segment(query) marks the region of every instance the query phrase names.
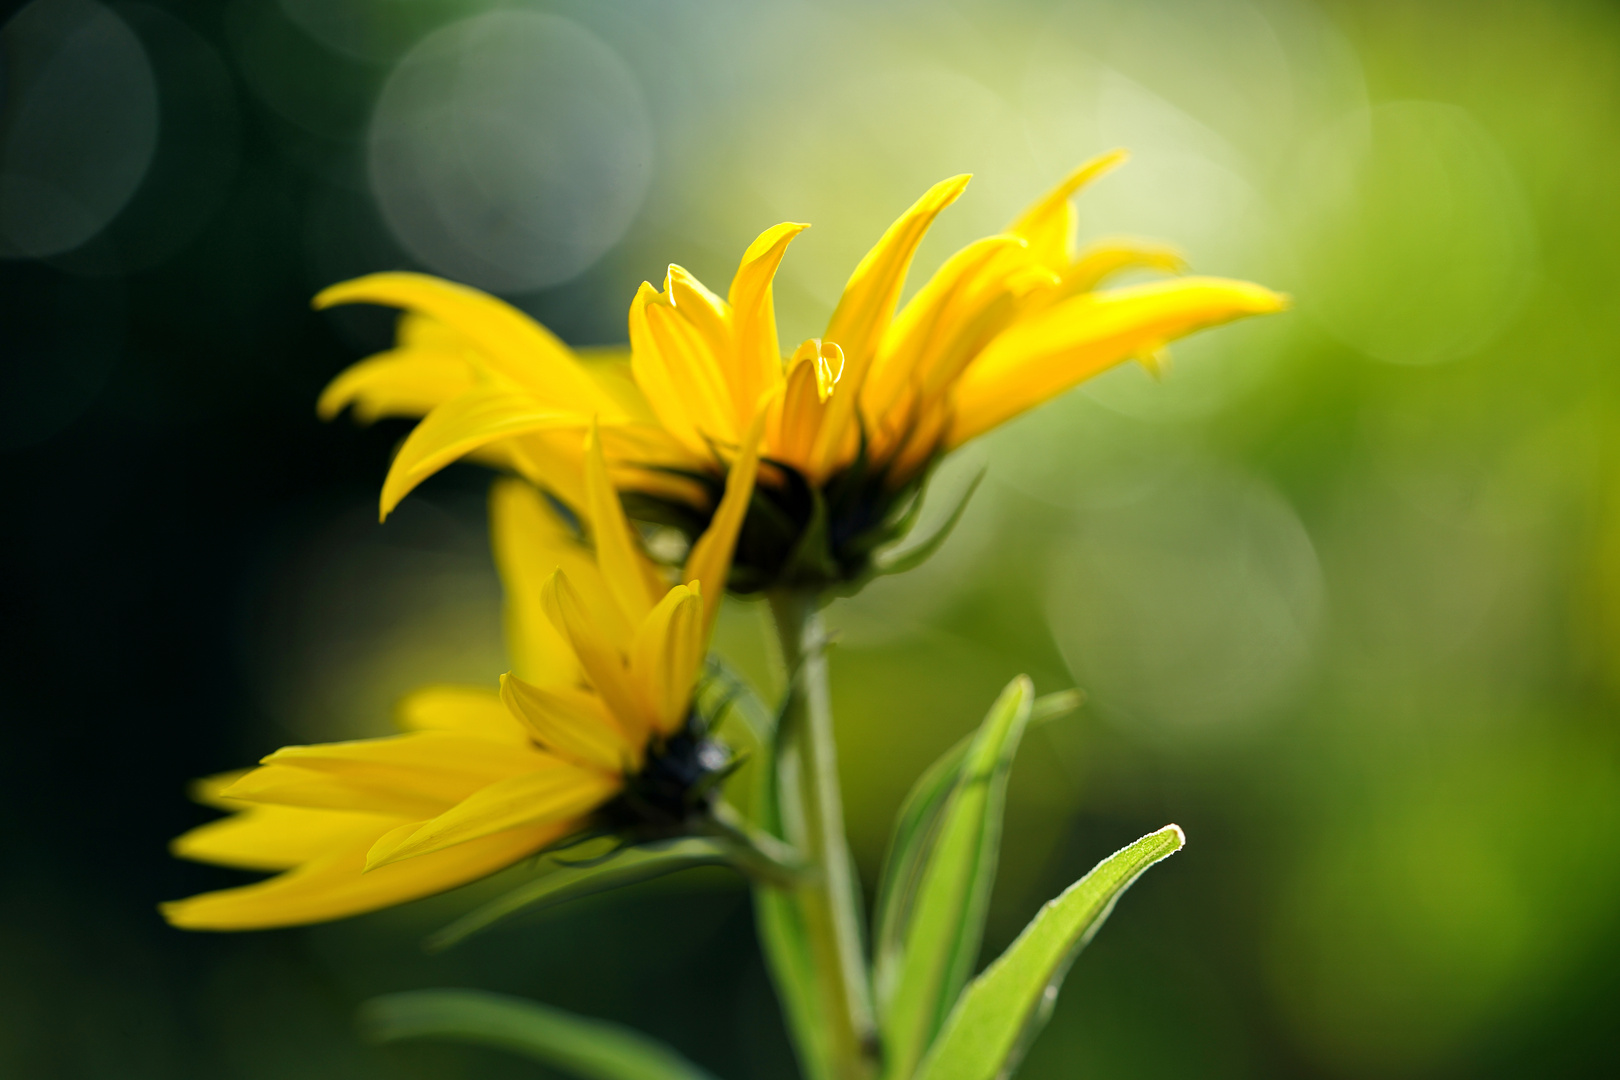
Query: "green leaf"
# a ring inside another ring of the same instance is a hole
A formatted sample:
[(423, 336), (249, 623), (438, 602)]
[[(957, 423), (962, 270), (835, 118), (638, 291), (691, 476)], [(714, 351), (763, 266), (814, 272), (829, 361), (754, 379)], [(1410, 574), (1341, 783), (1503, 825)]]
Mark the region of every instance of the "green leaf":
[(726, 846), (706, 838), (685, 838), (674, 841), (633, 847), (599, 861), (573, 866), (561, 863), (557, 868), (473, 910), (427, 938), (424, 946), (430, 951), (441, 951), (504, 919), (519, 913), (537, 911), (605, 891), (698, 866), (728, 863), (735, 860)]
[(1086, 695), (1077, 688), (1044, 695), (1036, 699), (1032, 705), (1029, 726), (1033, 728), (1045, 723), (1062, 717), (1079, 709), (1084, 703)]
[(1150, 866), (1179, 850), (1186, 841), (1180, 828), (1171, 824), (1114, 853), (1044, 907), (1006, 951), (966, 988), (915, 1075), (916, 1080), (1002, 1080), (1010, 1075), (1050, 1015), (1059, 988), (1076, 955), (1097, 932), (1121, 894)]
[[(921, 874), (921, 864), (937, 831), (940, 811), (953, 790), (973, 735), (962, 738), (940, 757), (917, 779), (900, 808), (880, 877), (876, 901), (879, 992), (883, 998), (882, 976), (896, 971), (903, 930)], [(1072, 689), (1043, 695), (1032, 703), (1026, 731), (1075, 711), (1084, 701), (1084, 692)]]
[(1027, 677), (1019, 676), (1008, 685), (964, 750), (959, 765), (950, 766), (951, 752), (923, 776), (902, 811), (882, 910), (876, 975), (887, 1076), (909, 1078), (972, 972), (982, 938), (983, 924), (997, 865), (1007, 776), (1031, 711), (1033, 689)]
[(361, 1006), (360, 1027), (372, 1041), (385, 1042), (414, 1038), (438, 1038), (497, 1047), (590, 1080), (714, 1080), (711, 1075), (660, 1042), (622, 1025), (586, 1018), (522, 999), (483, 991), (446, 989), (413, 991), (376, 997)]

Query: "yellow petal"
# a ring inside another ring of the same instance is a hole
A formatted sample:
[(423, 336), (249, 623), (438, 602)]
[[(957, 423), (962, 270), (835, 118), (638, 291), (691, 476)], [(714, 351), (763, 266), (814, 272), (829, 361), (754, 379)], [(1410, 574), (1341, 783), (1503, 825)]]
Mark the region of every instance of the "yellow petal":
[(196, 930), (246, 930), (317, 923), (372, 911), (440, 892), (484, 877), (519, 861), (575, 830), (575, 822), (558, 822), (502, 832), (402, 863), (364, 873), (365, 857), (377, 836), (364, 836), (277, 877), (248, 886), (208, 893), (159, 906), (171, 926)]
[(396, 721), (405, 731), (447, 731), (521, 745), (527, 740), (523, 730), (506, 711), (497, 692), (485, 687), (445, 684), (424, 686), (410, 693), (396, 705)]
[(224, 797), (251, 801), (368, 812), (405, 814), (431, 807), (434, 814), (492, 781), (526, 771), (540, 753), (532, 748), (445, 731), (427, 731), (383, 738), (281, 748), (222, 793)]
[[(714, 460), (707, 447), (702, 455), (694, 455), (662, 427), (636, 424), (601, 428), (600, 435), (611, 476), (617, 489), (641, 491), (704, 508), (710, 501), (706, 487), (667, 470), (702, 471), (713, 468)], [(569, 507), (585, 506), (583, 429), (569, 429), (541, 431), (491, 444), (470, 458), (519, 474)]]
[(827, 410), (825, 398), (821, 396), (818, 366), (822, 344), (818, 339), (808, 339), (799, 346), (787, 362), (784, 384), (771, 398), (767, 419), (768, 443), (772, 460), (791, 466), (815, 481), (813, 455)]
[(724, 493), (706, 530), (694, 543), (688, 555), (683, 574), (684, 580), (700, 582), (704, 605), (703, 630), (705, 642), (712, 627), (724, 594), (737, 539), (751, 501), (758, 468), (760, 442), (767, 415), (763, 410), (757, 414), (746, 433), (738, 455), (728, 471)]
[(622, 778), (579, 766), (547, 755), (541, 768), (497, 782), (477, 792), (438, 817), (415, 828), (405, 826), (379, 839), (367, 853), (367, 871), (432, 853), (512, 829), (574, 821), (598, 807), (622, 788)]
[(656, 415), (634, 379), (629, 348), (621, 346), (595, 346), (578, 348), (575, 353), (583, 368), (599, 389), (625, 414), (628, 424), (653, 427), (657, 426)]
[(453, 785), (440, 776), (407, 776), (381, 781), (374, 778), (355, 778), (283, 764), (270, 764), (251, 770), (225, 791), (235, 806), (263, 804), (382, 815), (413, 820), (434, 816), (478, 788), (478, 778)]
[(1062, 275), (1062, 293), (1069, 295), (1092, 290), (1112, 275), (1127, 269), (1155, 269), (1170, 273), (1185, 273), (1186, 262), (1179, 250), (1169, 245), (1126, 238), (1107, 238), (1088, 245)]
[(413, 430), (392, 462), (382, 490), (380, 510), (383, 519), (417, 485), (447, 465), (488, 444), (511, 437), (544, 430), (583, 428), (590, 415), (559, 408), (499, 382), (483, 382), (432, 410)]
[(360, 838), (373, 838), (404, 823), (400, 817), (280, 806), (253, 806), (230, 816), (195, 828), (171, 842), (169, 851), (177, 857), (241, 869), (275, 871), (291, 869)]
[(249, 805), (238, 800), (226, 798), (223, 793), (251, 771), (251, 769), (235, 769), (195, 780), (188, 786), (188, 795), (193, 801), (203, 805), (225, 810), (237, 810)]
[(600, 438), (594, 424), (587, 437), (585, 460), (586, 507), (597, 565), (623, 617), (630, 626), (636, 626), (653, 607), (664, 588), (651, 561), (644, 555), (609, 477)]
[(1074, 212), (1070, 200), (1081, 187), (1126, 161), (1130, 155), (1124, 149), (1115, 149), (1088, 160), (1028, 208), (1008, 227), (1007, 232), (1023, 237), (1029, 242), (1032, 259), (1054, 268), (1066, 267), (1071, 260), (1070, 250), (1075, 224)]
[(542, 592), (542, 601), (549, 617), (567, 637), (587, 676), (630, 741), (638, 744), (644, 742), (650, 722), (626, 666), (624, 653), (609, 640), (586, 608), (569, 578), (559, 570), (547, 582)]
[(960, 196), (971, 178), (964, 173), (934, 185), (892, 224), (875, 246), (865, 255), (852, 274), (830, 320), (824, 338), (841, 346), (857, 388), (861, 383), (897, 303), (908, 270), (916, 250), (937, 215)]
[(872, 432), (882, 431), (886, 427), (904, 428), (910, 419), (895, 415), (905, 396), (905, 392), (920, 381), (926, 360), (938, 354), (950, 326), (960, 320), (951, 318), (962, 297), (999, 255), (1025, 246), (1020, 237), (1000, 235), (978, 240), (954, 254), (909, 301), (891, 323), (862, 393), (862, 408)]
[(962, 193), (971, 177), (964, 174), (937, 183), (895, 221), (857, 266), (846, 285), (823, 338), (840, 346), (845, 359), (844, 392), (832, 396), (819, 434), (811, 470), (818, 480), (838, 470), (853, 453), (857, 439), (853, 424), (858, 401), (869, 368), (894, 311), (915, 251), (935, 218)]
[[(556, 569), (565, 569), (575, 586), (587, 592), (587, 604), (594, 610), (617, 611), (591, 553), (535, 488), (519, 480), (498, 480), (490, 491), (490, 531), (496, 566), (502, 582), (508, 654), (516, 671), (524, 678), (546, 685), (577, 683), (582, 673), (567, 640), (546, 614), (540, 600), (545, 582)], [(634, 626), (626, 619), (610, 630), (615, 639), (628, 643)]]
[(638, 629), (631, 656), (631, 671), (648, 707), (655, 730), (666, 735), (679, 730), (685, 723), (690, 706), (692, 691), (704, 653), (705, 630), (701, 586), (695, 581), (688, 586), (674, 586)]
[(365, 425), (390, 416), (422, 416), (444, 402), (468, 390), (476, 380), (476, 372), (463, 354), (417, 348), (392, 350), (378, 354), (345, 369), (324, 389), (317, 402), (317, 415), (324, 420), (331, 420), (352, 404), (356, 420)]
[(1279, 311), (1286, 306), (1286, 298), (1255, 284), (1227, 279), (1188, 277), (1097, 293), (1086, 293), (1058, 303), (1011, 327), (989, 345), (968, 368), (954, 390), (954, 418), (945, 442), (952, 448), (1125, 359), (1154, 352), (1169, 341), (1196, 330), (1245, 316)]
[(736, 415), (721, 355), (729, 350), (729, 342), (714, 340), (713, 326), (706, 325), (707, 301), (690, 291), (682, 308), (675, 299), (688, 275), (673, 265), (666, 280), (666, 293), (659, 293), (645, 282), (632, 303), (629, 322), (633, 371), (649, 402), (665, 427), (696, 456), (711, 457), (711, 442), (732, 443), (736, 438)]
[(610, 774), (633, 772), (640, 768), (642, 747), (631, 743), (598, 697), (580, 688), (562, 686), (538, 687), (508, 673), (501, 678), (501, 700), (508, 711), (548, 750), (579, 765)]
[(734, 348), (731, 380), (733, 399), (737, 406), (737, 430), (745, 430), (758, 410), (760, 400), (782, 379), (782, 360), (774, 313), (773, 280), (789, 243), (809, 225), (789, 222), (776, 225), (760, 234), (745, 251), (729, 290)]
[(491, 369), (537, 394), (551, 405), (615, 422), (625, 419), (560, 341), (523, 312), (483, 292), (426, 275), (398, 272), (371, 275), (330, 287), (314, 298), (316, 308), (356, 302), (388, 305), (423, 314), (463, 337)]
[(722, 386), (730, 385), (724, 378), (726, 365), (719, 362), (731, 352), (730, 308), (728, 303), (720, 298), (683, 267), (672, 263), (667, 267), (665, 289), (669, 305), (677, 311), (702, 343), (706, 352), (716, 360), (716, 372), (722, 376)]

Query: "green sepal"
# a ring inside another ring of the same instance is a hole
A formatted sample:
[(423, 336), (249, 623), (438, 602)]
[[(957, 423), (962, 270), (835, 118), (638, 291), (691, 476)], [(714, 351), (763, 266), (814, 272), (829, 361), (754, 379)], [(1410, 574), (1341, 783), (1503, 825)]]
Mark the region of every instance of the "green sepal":
[(833, 555), (829, 532), (827, 502), (820, 490), (810, 486), (809, 491), (811, 506), (810, 516), (783, 565), (780, 580), (785, 583), (817, 583), (837, 580), (841, 571)]
[(713, 1076), (663, 1043), (623, 1025), (587, 1018), (520, 998), (477, 990), (437, 989), (390, 994), (371, 999), (360, 1008), (359, 1024), (370, 1041), (381, 1043), (417, 1038), (435, 1038), (500, 1048), (587, 1080), (713, 1080)]
[(874, 560), (873, 577), (904, 573), (921, 565), (936, 552), (951, 535), (985, 476), (987, 470), (981, 470), (969, 484), (966, 490), (947, 518), (935, 532), (925, 540), (901, 553), (896, 554), (886, 559), (881, 557)]
[(695, 703), (710, 732), (716, 731), (724, 721), (733, 717), (741, 721), (754, 748), (761, 752), (773, 745), (778, 718), (775, 711), (766, 705), (745, 679), (722, 659), (712, 653), (707, 657), (705, 675), (695, 696)]
[(1178, 826), (1170, 825), (1141, 839), (1103, 860), (1089, 873), (1043, 907), (1008, 949), (965, 989), (914, 1076), (916, 1080), (1002, 1080), (1009, 1077), (1050, 1015), (1061, 984), (1076, 955), (1094, 936), (1120, 896), (1147, 868), (1184, 847), (1185, 838)]
[(1006, 687), (956, 761), (957, 751), (950, 752), (924, 774), (903, 807), (891, 851), (880, 908), (875, 971), (887, 1077), (909, 1078), (975, 967), (998, 860), (1007, 777), (1032, 708), (1033, 688), (1027, 677), (1019, 676)]
[(631, 847), (590, 863), (573, 865), (553, 859), (555, 869), (469, 912), (424, 940), (427, 951), (441, 951), (509, 917), (523, 913), (533, 913), (577, 899), (698, 866), (736, 863), (735, 854), (724, 844), (708, 838), (692, 837)]

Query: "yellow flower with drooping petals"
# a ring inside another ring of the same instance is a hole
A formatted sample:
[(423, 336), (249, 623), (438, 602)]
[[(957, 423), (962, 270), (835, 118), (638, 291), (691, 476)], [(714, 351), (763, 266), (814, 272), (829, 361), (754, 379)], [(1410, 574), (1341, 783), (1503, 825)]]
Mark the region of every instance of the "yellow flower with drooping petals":
[(1116, 240), (1075, 249), (1072, 195), (1126, 156), (1116, 151), (1084, 164), (997, 235), (977, 241), (951, 257), (898, 313), (899, 298), (915, 251), (937, 215), (963, 193), (969, 177), (955, 176), (932, 187), (892, 225), (855, 268), (822, 336), (802, 343), (783, 360), (774, 315), (771, 283), (791, 241), (808, 226), (786, 222), (765, 231), (747, 248), (724, 300), (679, 266), (670, 266), (662, 290), (644, 282), (629, 310), (630, 359), (588, 359), (573, 353), (526, 316), (484, 294), (420, 275), (380, 274), (336, 286), (317, 297), (317, 305), (367, 301), (405, 308), (398, 348), (347, 370), (323, 394), (320, 411), (329, 417), (352, 403), (360, 417), (426, 413), (389, 470), (381, 503), (385, 514), (422, 478), (468, 454), (511, 468), (574, 504), (580, 471), (565, 434), (599, 418), (616, 482), (633, 513), (697, 534), (743, 432), (763, 416), (765, 472), (729, 584), (747, 590), (785, 583), (824, 585), (861, 578), (875, 548), (896, 538), (897, 522), (928, 468), (946, 452), (1090, 377), (1131, 358), (1155, 368), (1166, 343), (1198, 329), (1285, 307), (1285, 298), (1258, 285), (1229, 279), (1183, 276), (1104, 290), (1097, 287), (1124, 268), (1181, 271), (1180, 257), (1162, 245)]
[(586, 545), (538, 491), (518, 479), (498, 482), (491, 495), (491, 532), (506, 594), (509, 647), (516, 670), (501, 679), (500, 691), (439, 685), (418, 691), (401, 703), (402, 736), (279, 749), (250, 771), (200, 782), (199, 799), (234, 814), (178, 837), (172, 849), (182, 857), (244, 869), (280, 872), (269, 880), (164, 904), (162, 911), (173, 925), (194, 930), (237, 930), (320, 922), (390, 906), (476, 880), (595, 825), (644, 838), (679, 834), (707, 811), (713, 792), (705, 783), (728, 765), (726, 755), (693, 718), (692, 698), (739, 527), (746, 513), (757, 464), (757, 437), (745, 441), (709, 530), (693, 545), (679, 583), (670, 588), (641, 549), (610, 482), (602, 442), (592, 433), (581, 456)]

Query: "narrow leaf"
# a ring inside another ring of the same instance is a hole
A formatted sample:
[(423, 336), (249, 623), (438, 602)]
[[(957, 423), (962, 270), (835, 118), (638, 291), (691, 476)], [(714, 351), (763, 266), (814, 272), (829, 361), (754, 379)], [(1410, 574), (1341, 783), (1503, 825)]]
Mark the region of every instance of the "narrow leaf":
[(673, 842), (631, 848), (602, 861), (576, 866), (560, 864), (557, 868), (479, 907), (427, 938), (424, 946), (430, 951), (441, 951), (506, 918), (521, 913), (530, 913), (598, 893), (694, 867), (732, 862), (732, 856), (725, 846), (705, 838), (684, 838)]
[(1115, 853), (1045, 906), (1006, 951), (966, 988), (916, 1073), (916, 1080), (1003, 1080), (1013, 1072), (1031, 1041), (1048, 1019), (1063, 980), (1076, 955), (1095, 934), (1122, 893), (1149, 867), (1183, 847), (1186, 839), (1179, 827), (1170, 824)]
[[(891, 1077), (909, 1077), (972, 971), (977, 958), (988, 902), (996, 871), (1007, 777), (1030, 713), (1033, 689), (1027, 677), (1020, 676), (1008, 685), (969, 744), (946, 797), (935, 813), (901, 825), (915, 829), (889, 895), (890, 907), (881, 914), (887, 931), (878, 960), (877, 982), (880, 987), (886, 1070)], [(925, 788), (920, 800), (937, 802)], [(944, 778), (924, 776), (931, 786)]]
[[(883, 984), (884, 977), (896, 975), (904, 928), (908, 924), (911, 906), (920, 879), (923, 860), (937, 834), (940, 812), (954, 788), (974, 735), (965, 736), (944, 753), (917, 779), (899, 810), (882, 870), (874, 910), (878, 916), (876, 941), (878, 992), (882, 999), (890, 996)], [(1037, 697), (1032, 704), (1026, 730), (1060, 718), (1080, 707), (1085, 697), (1082, 691), (1071, 689)]]
[(1085, 698), (1084, 692), (1077, 689), (1070, 689), (1041, 696), (1033, 702), (1029, 722), (1032, 728), (1074, 712), (1084, 704)]
[(957, 783), (962, 764), (974, 737), (963, 737), (932, 764), (915, 782), (899, 811), (882, 868), (874, 910), (876, 914), (875, 973), (876, 990), (881, 1002), (892, 996), (893, 987), (887, 984), (896, 976), (912, 908), (926, 858), (937, 835), (941, 812)]
[(382, 996), (363, 1004), (360, 1015), (361, 1028), (371, 1040), (383, 1043), (412, 1038), (438, 1038), (500, 1048), (588, 1080), (713, 1080), (712, 1076), (662, 1043), (622, 1025), (582, 1017), (526, 1000), (483, 991), (446, 989), (413, 991)]

